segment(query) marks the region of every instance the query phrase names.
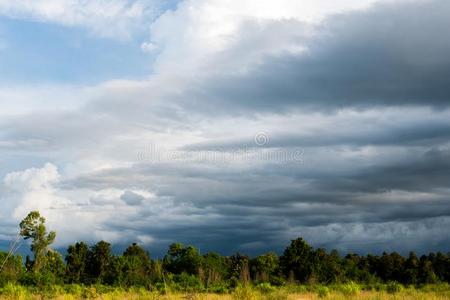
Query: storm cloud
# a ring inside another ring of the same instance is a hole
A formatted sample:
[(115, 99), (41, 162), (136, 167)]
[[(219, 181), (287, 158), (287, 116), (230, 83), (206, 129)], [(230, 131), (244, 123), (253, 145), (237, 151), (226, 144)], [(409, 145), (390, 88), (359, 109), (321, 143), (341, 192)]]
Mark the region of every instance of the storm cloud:
[[(274, 249), (280, 252), (290, 239), (302, 236), (316, 246), (356, 252), (407, 251), (449, 251), (450, 238), (445, 231), (450, 222), (450, 72), (449, 3), (443, 0), (411, 1), (348, 1), (349, 7), (335, 7), (326, 1), (304, 2), (304, 6), (287, 1), (277, 4), (248, 0), (247, 6), (232, 4), (226, 14), (220, 1), (186, 0), (163, 12), (152, 23), (144, 47), (153, 72), (143, 79), (115, 79), (84, 86), (59, 86), (47, 92), (28, 86), (12, 91), (0, 87), (0, 96), (5, 95), (0, 123), (1, 225), (0, 246), (14, 235), (15, 225), (30, 209), (40, 209), (58, 234), (57, 247), (64, 247), (76, 239), (91, 242), (104, 238), (119, 246), (136, 241), (144, 245), (157, 255), (162, 255), (169, 243), (176, 241), (193, 244), (205, 251), (260, 253)], [(124, 29), (140, 27), (127, 17)], [(95, 24), (95, 28), (108, 29), (102, 24)], [(129, 39), (137, 33), (124, 32)], [(14, 99), (25, 105), (13, 106)], [(308, 7), (317, 13), (306, 14)]]

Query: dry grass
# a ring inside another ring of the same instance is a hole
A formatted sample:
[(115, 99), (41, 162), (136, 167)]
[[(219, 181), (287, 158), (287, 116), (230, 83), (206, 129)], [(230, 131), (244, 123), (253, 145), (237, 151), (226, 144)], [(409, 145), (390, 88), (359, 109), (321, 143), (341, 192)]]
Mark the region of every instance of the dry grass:
[(120, 289), (117, 289), (106, 292), (100, 293), (94, 288), (87, 287), (82, 290), (69, 293), (57, 290), (50, 294), (39, 294), (31, 292), (26, 289), (19, 286), (11, 286), (6, 294), (4, 290), (2, 295), (0, 295), (0, 300), (8, 300), (12, 299), (27, 300), (53, 299), (60, 300), (96, 299), (101, 300), (308, 300), (320, 300), (324, 299), (347, 300), (446, 300), (450, 300), (450, 290), (417, 290), (413, 288), (408, 288), (396, 293), (389, 293), (385, 291), (360, 291), (349, 293), (344, 290), (331, 290), (327, 288), (323, 290), (317, 289), (316, 291), (294, 292), (284, 289), (278, 289), (269, 293), (262, 293), (254, 289), (248, 288), (239, 288), (229, 294), (195, 293), (174, 293), (164, 294), (142, 290), (125, 291)]
[[(233, 295), (205, 294), (177, 294), (163, 295), (141, 294), (125, 292), (119, 292), (117, 293), (108, 293), (91, 297), (78, 296), (69, 294), (59, 295), (53, 297), (41, 295), (36, 295), (30, 294), (26, 295), (4, 296), (0, 296), (0, 299), (8, 300), (12, 299), (27, 300), (39, 300), (44, 299), (67, 300), (89, 299), (110, 300), (234, 300)], [(407, 293), (389, 294), (382, 292), (363, 292), (358, 295), (352, 296), (345, 295), (337, 292), (334, 292), (324, 297), (319, 297), (316, 293), (294, 294), (287, 295), (286, 300), (316, 300), (323, 299), (346, 300), (352, 299), (357, 300), (442, 300), (450, 300), (450, 294), (438, 294), (429, 292), (409, 294)], [(263, 295), (248, 299), (241, 299), (244, 300), (253, 300), (268, 299)]]

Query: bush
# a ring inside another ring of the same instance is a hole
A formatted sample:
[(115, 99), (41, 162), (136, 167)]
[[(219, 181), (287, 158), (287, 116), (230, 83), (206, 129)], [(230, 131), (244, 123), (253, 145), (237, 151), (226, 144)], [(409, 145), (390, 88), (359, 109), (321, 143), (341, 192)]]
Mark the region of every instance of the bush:
[(236, 287), (231, 295), (233, 300), (255, 300), (259, 297), (258, 296), (257, 292), (253, 291), (249, 286), (244, 286), (240, 285)]
[(275, 291), (277, 289), (269, 284), (271, 283), (261, 283), (256, 286), (256, 289), (262, 293), (270, 293)]
[(229, 289), (229, 288), (226, 283), (220, 282), (218, 283), (210, 284), (208, 287), (208, 292), (222, 294), (228, 293)]
[(182, 274), (174, 276), (174, 280), (175, 284), (173, 287), (177, 290), (189, 292), (198, 292), (203, 291), (203, 284), (200, 279), (196, 276), (187, 274), (188, 273), (183, 272)]
[(448, 283), (441, 283), (439, 284), (428, 284), (421, 286), (420, 285), (420, 290), (424, 292), (435, 292), (437, 293), (450, 292), (450, 284)]
[(86, 299), (94, 299), (99, 297), (99, 294), (95, 286), (89, 286), (91, 287), (87, 287), (83, 290), (83, 294), (82, 297)]
[(387, 284), (386, 289), (387, 292), (393, 294), (400, 292), (403, 290), (403, 286), (400, 284), (396, 282), (391, 282)]
[(304, 293), (309, 291), (309, 288), (307, 286), (303, 285), (289, 284), (290, 285), (286, 285), (284, 289), (289, 293)]
[(351, 281), (351, 282), (346, 283), (338, 286), (338, 290), (343, 294), (347, 296), (352, 296), (357, 295), (359, 294), (361, 290), (361, 286), (360, 285), (356, 283)]
[(69, 284), (64, 287), (66, 293), (72, 295), (77, 296), (81, 296), (83, 293), (83, 286), (82, 286), (78, 284)]
[(328, 287), (324, 286), (318, 286), (316, 289), (317, 293), (320, 298), (323, 298), (328, 296), (330, 292)]
[(279, 276), (272, 276), (270, 279), (270, 284), (276, 286), (284, 286), (286, 284), (286, 280), (283, 277)]
[(283, 289), (276, 289), (275, 291), (267, 294), (264, 294), (263, 296), (265, 300), (287, 300), (288, 298), (288, 293)]
[(0, 294), (10, 297), (14, 298), (15, 299), (26, 298), (28, 294), (29, 294), (27, 289), (25, 287), (11, 283), (6, 283), (0, 290)]

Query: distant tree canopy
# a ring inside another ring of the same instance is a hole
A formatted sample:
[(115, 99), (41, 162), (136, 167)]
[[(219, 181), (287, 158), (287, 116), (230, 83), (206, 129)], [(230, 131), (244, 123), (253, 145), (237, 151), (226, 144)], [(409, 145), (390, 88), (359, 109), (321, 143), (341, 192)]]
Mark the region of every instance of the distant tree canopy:
[(8, 282), (17, 282), (28, 285), (72, 283), (116, 285), (126, 287), (134, 286), (149, 287), (172, 284), (184, 289), (194, 288), (220, 291), (224, 287), (231, 287), (243, 284), (269, 283), (273, 285), (283, 285), (287, 283), (322, 283), (326, 284), (352, 281), (363, 283), (379, 283), (395, 281), (404, 284), (421, 284), (443, 282), (450, 282), (450, 253), (432, 253), (419, 257), (412, 251), (405, 257), (395, 252), (378, 255), (360, 255), (352, 253), (342, 256), (335, 250), (329, 252), (321, 248), (315, 249), (301, 238), (293, 239), (281, 256), (271, 252), (251, 258), (249, 256), (237, 253), (230, 256), (225, 256), (212, 252), (201, 254), (197, 248), (179, 243), (174, 243), (169, 246), (167, 253), (162, 260), (153, 260), (148, 252), (138, 244), (133, 243), (120, 255), (112, 253), (111, 244), (103, 240), (91, 246), (84, 242), (78, 242), (68, 246), (67, 253), (64, 258), (50, 247), (56, 236), (55, 232), (46, 232), (45, 219), (36, 211), (32, 211), (20, 224), (20, 235), (27, 240), (31, 240), (31, 250), (35, 257), (27, 259), (24, 265), (20, 256), (10, 256), (0, 251), (0, 263), (3, 267), (0, 273), (0, 287)]

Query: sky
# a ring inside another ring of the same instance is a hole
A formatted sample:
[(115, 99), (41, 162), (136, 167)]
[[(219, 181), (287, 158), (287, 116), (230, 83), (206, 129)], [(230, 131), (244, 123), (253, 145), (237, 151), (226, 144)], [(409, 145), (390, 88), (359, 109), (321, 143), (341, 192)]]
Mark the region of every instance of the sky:
[(55, 247), (62, 249), (75, 242), (107, 240), (118, 247), (137, 242), (159, 257), (173, 241), (191, 244), (206, 252), (261, 254), (272, 249), (281, 252), (290, 240), (301, 236), (314, 246), (360, 253), (450, 251), (450, 55), (450, 2), (445, 0), (27, 0), (20, 1), (0, 0), (0, 248), (5, 249), (18, 232), (18, 223), (32, 210), (38, 210), (47, 218), (47, 227), (57, 232)]

